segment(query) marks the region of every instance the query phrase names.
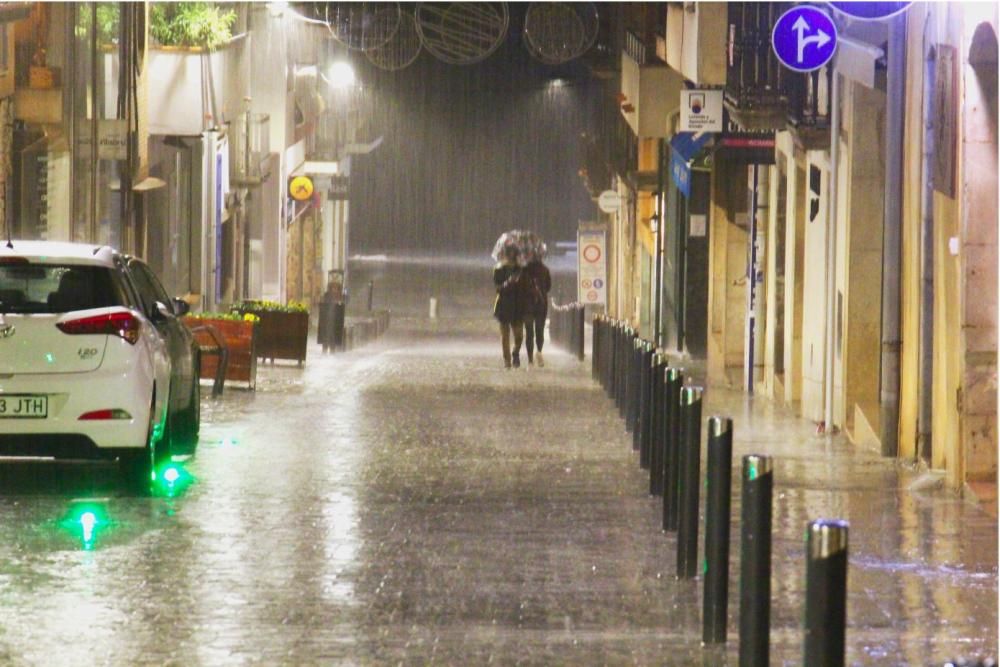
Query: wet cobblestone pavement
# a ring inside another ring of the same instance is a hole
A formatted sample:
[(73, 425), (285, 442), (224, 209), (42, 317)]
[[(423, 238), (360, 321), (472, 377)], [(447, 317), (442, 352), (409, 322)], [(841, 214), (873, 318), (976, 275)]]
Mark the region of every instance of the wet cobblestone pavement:
[[(0, 473), (0, 665), (481, 665), (736, 665), (738, 525), (733, 523), (729, 642), (722, 652), (700, 648), (700, 582), (676, 582), (674, 538), (659, 531), (660, 514), (618, 416), (584, 365), (555, 349), (546, 349), (546, 368), (504, 372), (490, 322), (396, 321), (385, 340), (350, 353), (323, 357), (314, 346), (306, 366), (261, 366), (256, 393), (229, 389), (218, 401), (206, 400), (200, 451), (187, 467), (197, 480), (182, 497), (139, 500), (120, 496), (108, 466), (4, 465)], [(764, 402), (709, 388), (705, 414), (728, 413), (735, 419), (735, 460), (749, 452), (775, 454), (772, 665), (801, 664), (805, 525), (811, 518), (836, 517), (851, 520), (848, 620), (849, 665), (933, 665), (953, 656), (997, 653), (997, 522), (945, 490), (907, 491), (916, 474), (835, 438), (816, 436), (811, 426)], [(72, 499), (82, 495), (106, 495), (109, 520), (90, 551), (58, 524)], [(734, 490), (733, 517), (739, 517), (739, 492)]]

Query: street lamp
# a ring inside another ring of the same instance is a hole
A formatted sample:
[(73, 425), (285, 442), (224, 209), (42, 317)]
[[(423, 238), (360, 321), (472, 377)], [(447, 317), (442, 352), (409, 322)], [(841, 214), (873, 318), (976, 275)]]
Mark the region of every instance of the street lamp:
[(347, 61), (337, 61), (332, 64), (329, 70), (329, 77), (323, 76), (324, 80), (334, 88), (340, 89), (349, 87), (355, 83), (355, 73), (353, 67)]

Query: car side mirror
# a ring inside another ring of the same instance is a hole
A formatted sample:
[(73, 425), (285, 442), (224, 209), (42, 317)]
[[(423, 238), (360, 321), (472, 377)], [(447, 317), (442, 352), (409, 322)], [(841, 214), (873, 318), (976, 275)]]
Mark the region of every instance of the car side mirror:
[(174, 313), (178, 316), (184, 316), (190, 312), (190, 305), (185, 301), (178, 297), (172, 298), (172, 302)]
[(170, 306), (160, 301), (156, 301), (155, 304), (154, 318), (161, 321), (166, 320), (175, 315), (174, 314)]

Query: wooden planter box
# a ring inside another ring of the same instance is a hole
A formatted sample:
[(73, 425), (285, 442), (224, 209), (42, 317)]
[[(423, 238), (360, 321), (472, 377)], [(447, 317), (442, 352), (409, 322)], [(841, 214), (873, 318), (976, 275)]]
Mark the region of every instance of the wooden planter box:
[(296, 360), (300, 365), (306, 360), (309, 328), (309, 314), (305, 312), (256, 311), (251, 308), (245, 308), (243, 312), (252, 313), (260, 318), (257, 335), (256, 348), (257, 357), (270, 360), (279, 359)]
[[(228, 350), (228, 361), (225, 378), (227, 381), (246, 382), (252, 390), (256, 384), (256, 348), (260, 325), (249, 322), (186, 317), (182, 320), (191, 330), (204, 325), (215, 329), (222, 338)], [(202, 354), (200, 361), (200, 378), (214, 380), (219, 360), (218, 356), (210, 354)], [(215, 347), (216, 341), (208, 331), (202, 330), (192, 332), (198, 344), (205, 349)]]

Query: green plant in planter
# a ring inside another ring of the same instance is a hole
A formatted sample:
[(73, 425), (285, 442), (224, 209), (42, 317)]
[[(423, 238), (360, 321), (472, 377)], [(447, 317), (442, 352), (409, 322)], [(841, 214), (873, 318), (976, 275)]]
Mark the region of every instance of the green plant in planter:
[(186, 316), (195, 319), (206, 319), (230, 321), (244, 321), (254, 323), (259, 322), (259, 317), (251, 313), (231, 312), (226, 313), (218, 312), (203, 312), (199, 313), (192, 313)]
[[(98, 34), (98, 42), (102, 45), (108, 45), (117, 44), (119, 37), (120, 15), (119, 3), (114, 2), (97, 3), (96, 7)], [(76, 38), (89, 40), (92, 20), (91, 4), (81, 4), (78, 10), (75, 31)]]
[(286, 306), (277, 302), (264, 300), (246, 300), (233, 308), (240, 312), (271, 312), (294, 313), (308, 313), (309, 309), (305, 304), (292, 300)]
[(197, 47), (211, 50), (225, 44), (232, 38), (232, 27), (236, 19), (236, 12), (232, 10), (224, 10), (212, 3), (202, 2), (157, 2), (152, 5), (150, 12), (150, 32), (154, 39), (162, 46)]

